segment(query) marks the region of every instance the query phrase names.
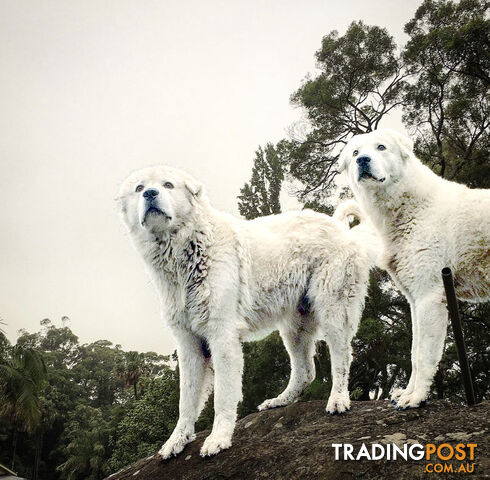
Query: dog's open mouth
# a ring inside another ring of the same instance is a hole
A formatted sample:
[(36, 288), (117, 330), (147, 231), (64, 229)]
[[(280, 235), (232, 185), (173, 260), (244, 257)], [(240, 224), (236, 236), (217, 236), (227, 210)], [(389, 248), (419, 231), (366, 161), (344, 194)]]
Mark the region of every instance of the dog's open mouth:
[(145, 214), (144, 219), (142, 223), (144, 225), (149, 217), (151, 217), (156, 218), (154, 217), (162, 216), (163, 220), (167, 221), (171, 220), (171, 217), (165, 213), (165, 212), (158, 208), (154, 206), (150, 206), (146, 211)]
[(363, 179), (371, 179), (381, 183), (385, 181), (385, 177), (383, 177), (379, 178), (375, 176), (370, 172), (366, 170), (362, 170), (364, 171), (359, 172), (359, 181)]

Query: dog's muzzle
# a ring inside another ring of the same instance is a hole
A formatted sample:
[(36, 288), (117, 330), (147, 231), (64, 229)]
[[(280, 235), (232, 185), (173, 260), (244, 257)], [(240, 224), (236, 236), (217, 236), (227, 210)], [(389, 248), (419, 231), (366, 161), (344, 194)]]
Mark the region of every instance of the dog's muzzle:
[(372, 179), (379, 182), (385, 182), (385, 177), (380, 178), (376, 177), (372, 172), (371, 167), (371, 158), (365, 155), (357, 158), (358, 170), (358, 181), (365, 179)]
[(171, 220), (171, 216), (168, 215), (165, 211), (161, 209), (156, 198), (159, 192), (153, 194), (154, 191), (147, 191), (142, 195), (145, 199), (145, 211), (142, 223), (143, 227), (145, 225), (148, 218), (151, 217), (155, 217), (162, 216), (163, 221), (167, 221)]

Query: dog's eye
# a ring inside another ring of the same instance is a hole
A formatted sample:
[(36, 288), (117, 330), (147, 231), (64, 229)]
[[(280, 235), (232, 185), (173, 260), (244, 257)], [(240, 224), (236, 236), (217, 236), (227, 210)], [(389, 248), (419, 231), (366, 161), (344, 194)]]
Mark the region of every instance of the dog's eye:
[(135, 190), (137, 192), (141, 192), (143, 190), (144, 186), (140, 184), (140, 185), (137, 186)]
[(174, 185), (170, 182), (166, 182), (162, 185), (166, 188), (169, 189), (173, 189), (174, 187)]
[(379, 144), (377, 147), (377, 149), (381, 151), (386, 150), (386, 148), (383, 144)]
[(353, 156), (357, 156), (359, 152), (357, 151), (359, 150), (354, 150), (353, 152)]

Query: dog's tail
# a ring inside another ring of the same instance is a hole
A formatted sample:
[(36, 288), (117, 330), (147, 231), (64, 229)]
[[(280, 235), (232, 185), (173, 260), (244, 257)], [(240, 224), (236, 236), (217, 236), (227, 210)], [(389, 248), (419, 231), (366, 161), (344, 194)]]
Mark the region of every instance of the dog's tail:
[[(359, 249), (366, 252), (371, 262), (371, 266), (378, 265), (381, 254), (382, 248), (380, 239), (377, 234), (375, 229), (368, 218), (361, 209), (358, 203), (354, 200), (348, 200), (339, 204), (334, 212), (333, 217), (345, 224), (350, 230)], [(360, 223), (350, 229), (349, 217), (356, 217)]]
[(348, 227), (350, 227), (349, 217), (353, 216), (358, 218), (361, 223), (366, 220), (360, 208), (358, 203), (354, 200), (348, 200), (339, 204), (335, 210), (333, 217), (344, 223)]

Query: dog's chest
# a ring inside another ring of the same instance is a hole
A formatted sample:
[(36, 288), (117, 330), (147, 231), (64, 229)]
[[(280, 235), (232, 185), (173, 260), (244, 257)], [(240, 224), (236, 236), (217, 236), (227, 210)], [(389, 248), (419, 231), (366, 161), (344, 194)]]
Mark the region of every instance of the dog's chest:
[(157, 279), (157, 289), (162, 301), (168, 322), (172, 324), (178, 324), (182, 327), (192, 328), (206, 322), (207, 318), (209, 295), (209, 289), (207, 279), (208, 275), (209, 261), (204, 245), (199, 240), (191, 240), (182, 246), (171, 246), (162, 248), (162, 258), (155, 256), (152, 265), (152, 269)]
[(415, 215), (411, 218), (404, 218), (399, 222), (394, 221), (390, 226), (390, 233), (385, 244), (384, 255), (384, 261), (385, 267), (400, 288), (405, 292), (414, 293), (428, 284), (438, 280), (440, 272), (440, 265), (445, 253), (445, 249), (441, 242), (441, 238), (438, 232), (432, 232), (426, 228), (420, 218)]

